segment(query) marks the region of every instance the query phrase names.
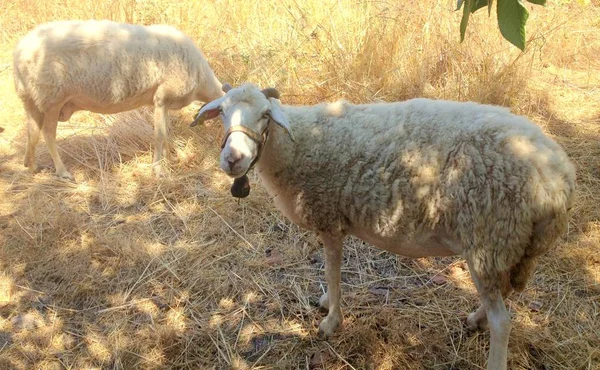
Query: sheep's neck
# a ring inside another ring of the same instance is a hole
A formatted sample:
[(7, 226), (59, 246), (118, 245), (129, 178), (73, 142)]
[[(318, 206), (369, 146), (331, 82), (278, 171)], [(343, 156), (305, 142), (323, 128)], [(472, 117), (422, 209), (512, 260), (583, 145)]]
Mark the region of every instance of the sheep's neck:
[(293, 222), (301, 226), (307, 226), (302, 220), (302, 208), (301, 203), (294, 201), (299, 191), (289, 179), (295, 177), (293, 173), (295, 168), (294, 159), (296, 156), (297, 147), (289, 138), (288, 134), (281, 128), (275, 125), (272, 125), (269, 136), (264, 146), (262, 155), (256, 166), (256, 169), (263, 184), (273, 199), (278, 209), (289, 219)]
[(262, 149), (261, 157), (256, 166), (260, 177), (263, 182), (272, 183), (279, 183), (284, 180), (279, 176), (283, 171), (288, 172), (291, 165), (291, 161), (295, 154), (295, 149), (291, 141), (288, 137), (286, 132), (278, 126), (271, 124), (273, 126), (269, 128), (270, 133)]

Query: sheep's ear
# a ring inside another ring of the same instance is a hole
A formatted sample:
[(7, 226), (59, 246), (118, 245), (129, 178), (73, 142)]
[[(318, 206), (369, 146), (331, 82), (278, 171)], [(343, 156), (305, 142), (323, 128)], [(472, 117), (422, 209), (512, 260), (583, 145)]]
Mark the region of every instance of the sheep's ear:
[(222, 97), (206, 104), (202, 106), (193, 122), (190, 125), (191, 128), (207, 120), (215, 118), (219, 115), (220, 111), (220, 106), (224, 98)]
[(270, 97), (272, 98), (267, 98), (271, 104), (270, 117), (274, 122), (286, 130), (292, 141), (296, 141), (294, 137), (291, 130), (289, 121), (287, 117), (282, 110), (279, 103), (277, 99)]

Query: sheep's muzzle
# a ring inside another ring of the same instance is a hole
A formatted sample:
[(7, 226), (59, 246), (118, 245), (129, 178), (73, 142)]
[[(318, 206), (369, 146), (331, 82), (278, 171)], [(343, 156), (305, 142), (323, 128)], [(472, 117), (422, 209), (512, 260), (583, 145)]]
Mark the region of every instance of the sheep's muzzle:
[(232, 196), (238, 198), (244, 198), (248, 196), (250, 192), (250, 187), (249, 180), (246, 173), (256, 164), (260, 157), (265, 143), (268, 137), (268, 125), (262, 134), (258, 134), (248, 127), (240, 125), (236, 125), (229, 128), (225, 134), (221, 144), (221, 150), (225, 147), (229, 135), (233, 132), (241, 132), (248, 136), (252, 140), (256, 142), (258, 146), (257, 154), (244, 175), (235, 179), (233, 185), (232, 183), (231, 192)]

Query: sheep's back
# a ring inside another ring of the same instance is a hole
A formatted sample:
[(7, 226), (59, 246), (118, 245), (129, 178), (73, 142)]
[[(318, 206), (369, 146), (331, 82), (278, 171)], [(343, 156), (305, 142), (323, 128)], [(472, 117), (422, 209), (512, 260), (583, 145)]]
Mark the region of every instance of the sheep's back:
[[(320, 105), (308, 111), (304, 108), (287, 108), (298, 142), (294, 169), (298, 183), (292, 186), (302, 188), (303, 200), (310, 210), (309, 223), (320, 225), (340, 223), (352, 227), (359, 227), (379, 236), (390, 237), (401, 235), (408, 237), (418, 230), (443, 226), (453, 231), (459, 240), (473, 244), (490, 244), (512, 233), (518, 243), (526, 243), (535, 219), (564, 208), (572, 196), (574, 184), (574, 170), (564, 151), (536, 126), (524, 118), (510, 114), (507, 109), (476, 104), (415, 99), (407, 102), (356, 106), (342, 102)], [(488, 240), (472, 240), (474, 232), (483, 237), (492, 234)]]
[(156, 87), (168, 79), (173, 84), (175, 89), (192, 90), (199, 79), (198, 75), (204, 58), (199, 50), (188, 37), (170, 26), (140, 26), (104, 21), (64, 21), (41, 25), (22, 38), (18, 44), (14, 54), (15, 72), (15, 86), (21, 98), (31, 98), (41, 111), (70, 95), (85, 94), (99, 103), (109, 105), (117, 103), (133, 96), (140, 95)]

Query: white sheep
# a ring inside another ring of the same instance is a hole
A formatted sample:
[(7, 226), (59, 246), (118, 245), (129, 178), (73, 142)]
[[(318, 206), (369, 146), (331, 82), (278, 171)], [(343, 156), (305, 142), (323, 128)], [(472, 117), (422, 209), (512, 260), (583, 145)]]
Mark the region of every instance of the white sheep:
[(196, 122), (221, 114), (226, 131), (219, 166), (231, 177), (240, 178), (245, 175), (258, 155), (262, 154), (256, 164), (259, 176), (281, 211), (294, 223), (317, 232), (324, 245), (328, 291), (319, 301), (330, 312), (320, 325), (320, 331), (327, 336), (332, 334), (342, 321), (340, 305), (340, 269), (344, 236), (350, 234), (387, 251), (412, 257), (462, 255), (466, 260), (483, 305), (466, 319), (470, 328), (481, 328), (489, 324), (491, 335), (487, 369), (506, 369), (510, 321), (503, 299), (513, 290), (522, 290), (535, 269), (536, 258), (551, 247), (566, 229), (575, 186), (575, 170), (565, 152), (533, 123), (502, 108), (481, 104), (415, 99), (403, 102), (356, 105), (344, 102), (302, 107), (280, 106), (276, 89), (259, 91), (255, 86), (246, 84), (209, 103), (199, 111)]
[(64, 165), (56, 148), (56, 133), (57, 121), (67, 121), (75, 111), (84, 110), (100, 113), (111, 114), (134, 109), (146, 105), (154, 106), (155, 142), (153, 168), (157, 175), (161, 173), (161, 159), (169, 154), (167, 131), (168, 110), (181, 108), (197, 100), (207, 102), (222, 96), (221, 84), (214, 74), (203, 55), (191, 39), (173, 27), (163, 25), (145, 26), (103, 21), (60, 21), (40, 25), (21, 39), (14, 52), (14, 80), (17, 93), (23, 102), (28, 120), (28, 137), (24, 165), (35, 171), (35, 150), (41, 128), (58, 176), (73, 179)]

